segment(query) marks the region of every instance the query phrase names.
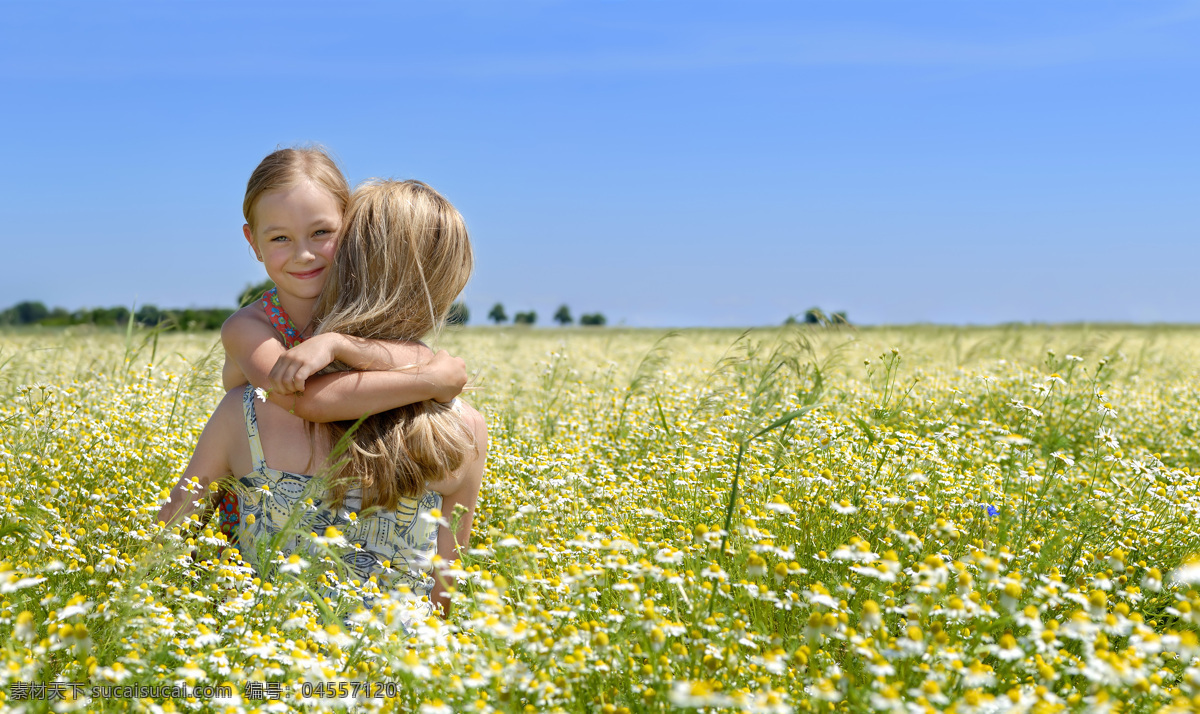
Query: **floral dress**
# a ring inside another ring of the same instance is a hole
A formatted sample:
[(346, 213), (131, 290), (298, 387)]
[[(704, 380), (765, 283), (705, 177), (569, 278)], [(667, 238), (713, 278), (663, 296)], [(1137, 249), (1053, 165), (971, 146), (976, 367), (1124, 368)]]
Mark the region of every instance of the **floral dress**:
[[(442, 495), (429, 490), (419, 497), (401, 497), (394, 509), (373, 508), (365, 515), (361, 515), (362, 491), (356, 487), (347, 491), (340, 508), (333, 510), (323, 502), (323, 482), (311, 475), (299, 474), (273, 469), (267, 465), (260, 438), (255, 410), (255, 389), (247, 385), (243, 398), (244, 412), (253, 470), (233, 484), (239, 495), (242, 514), (238, 529), (243, 559), (260, 573), (264, 573), (257, 547), (284, 533), (275, 552), (285, 558), (295, 552), (317, 555), (310, 547), (311, 541), (300, 534), (316, 533), (320, 537), (331, 526), (336, 527), (344, 540), (337, 549), (350, 577), (365, 583), (373, 574), (380, 584), (392, 588), (407, 586), (414, 598), (429, 598), (433, 588), (432, 560), (437, 550), (438, 520), (431, 511), (441, 508)], [(263, 555), (271, 559), (275, 553)]]

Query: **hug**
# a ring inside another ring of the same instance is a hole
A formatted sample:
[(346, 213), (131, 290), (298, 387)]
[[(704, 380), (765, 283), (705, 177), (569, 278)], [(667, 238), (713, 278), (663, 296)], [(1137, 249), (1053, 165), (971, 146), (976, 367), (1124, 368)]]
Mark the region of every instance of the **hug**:
[[(266, 156), (249, 179), (244, 206), (246, 240), (276, 286), (230, 317), (221, 330), (226, 359), (222, 377), (227, 392), (205, 427), (188, 466), (157, 518), (168, 526), (195, 523), (216, 510), (222, 532), (246, 562), (267, 578), (272, 561), (317, 553), (309, 531), (334, 548), (351, 578), (363, 586), (373, 576), (381, 588), (410, 594), (428, 612), (449, 613), (447, 586), (434, 563), (452, 564), (469, 541), (486, 459), (488, 430), (482, 416), (458, 396), (467, 381), (464, 362), (441, 351), (434, 353), (419, 340), (438, 331), (473, 270), (473, 253), (462, 216), (444, 197), (420, 181), (370, 180), (352, 192), (337, 165), (320, 148), (283, 149)], [(453, 528), (448, 518), (457, 511), (462, 515)]]

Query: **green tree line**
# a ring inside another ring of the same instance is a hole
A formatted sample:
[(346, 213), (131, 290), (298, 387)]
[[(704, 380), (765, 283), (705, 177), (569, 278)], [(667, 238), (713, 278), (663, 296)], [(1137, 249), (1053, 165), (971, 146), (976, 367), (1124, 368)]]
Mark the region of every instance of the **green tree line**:
[[(116, 326), (127, 326), (131, 319), (141, 326), (194, 331), (219, 329), (225, 320), (237, 309), (257, 301), (264, 292), (274, 287), (274, 282), (268, 281), (248, 286), (237, 296), (237, 308), (161, 308), (151, 303), (132, 309), (123, 306), (104, 308), (87, 308), (69, 311), (61, 307), (50, 308), (40, 301), (23, 301), (0, 312), (0, 326), (20, 326), (37, 325), (52, 326), (93, 325), (101, 327)], [(447, 319), (450, 324), (465, 325), (469, 322), (470, 314), (465, 302), (454, 302)], [(602, 326), (607, 323), (601, 313), (583, 314), (578, 322), (582, 325)], [(496, 303), (487, 317), (498, 325), (509, 319), (501, 303)], [(535, 325), (537, 318), (536, 311), (516, 313), (513, 319), (514, 324)], [(560, 306), (553, 319), (561, 325), (573, 324), (573, 318), (566, 304)]]
[[(23, 301), (0, 312), (0, 325), (36, 325), (53, 326), (94, 325), (100, 327), (127, 326), (131, 318), (140, 326), (195, 331), (219, 329), (223, 323), (237, 308), (225, 307), (203, 308), (161, 308), (153, 304), (147, 304), (131, 309), (125, 306), (92, 308), (84, 308), (72, 311), (59, 307), (50, 308), (40, 301)], [(249, 285), (238, 295), (237, 302), (239, 308), (259, 298), (264, 292), (275, 286), (271, 280), (254, 285)]]
[[(502, 303), (497, 302), (491, 309), (486, 317), (498, 326), (508, 321), (509, 317)], [(564, 304), (558, 307), (552, 319), (561, 326), (566, 326), (575, 323), (568, 305)], [(601, 312), (582, 314), (579, 319), (579, 324), (583, 326), (604, 326), (607, 322), (605, 317)], [(512, 318), (513, 325), (532, 325), (537, 323), (537, 312), (532, 310), (515, 313)]]
[(235, 310), (231, 308), (195, 308), (163, 309), (151, 304), (142, 305), (133, 311), (124, 306), (103, 308), (86, 308), (70, 311), (60, 307), (49, 308), (40, 301), (25, 301), (0, 311), (0, 325), (26, 325), (65, 326), (90, 324), (101, 327), (127, 325), (131, 318), (141, 325), (148, 327), (164, 327), (169, 329), (198, 330), (219, 329), (226, 318)]

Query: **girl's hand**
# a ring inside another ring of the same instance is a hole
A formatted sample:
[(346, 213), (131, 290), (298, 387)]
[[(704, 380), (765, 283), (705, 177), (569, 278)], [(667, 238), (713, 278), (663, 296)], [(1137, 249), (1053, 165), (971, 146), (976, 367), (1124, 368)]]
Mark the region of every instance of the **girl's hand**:
[(288, 350), (278, 358), (269, 375), (269, 387), (271, 392), (282, 394), (302, 393), (307, 379), (333, 362), (337, 359), (338, 340), (342, 338), (337, 333), (316, 335)]
[(458, 396), (463, 391), (468, 379), (465, 362), (462, 358), (452, 356), (444, 350), (439, 350), (430, 361), (423, 366), (421, 371), (429, 376), (434, 389), (433, 399), (439, 402), (448, 403)]

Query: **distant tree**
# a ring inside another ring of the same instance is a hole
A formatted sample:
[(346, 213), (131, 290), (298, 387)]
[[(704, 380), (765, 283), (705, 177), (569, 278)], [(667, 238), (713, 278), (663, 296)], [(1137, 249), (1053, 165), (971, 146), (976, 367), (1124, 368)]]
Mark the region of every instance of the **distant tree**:
[(450, 308), (447, 319), (447, 323), (454, 325), (466, 325), (469, 320), (469, 310), (465, 303), (459, 301), (455, 301)]
[(796, 325), (798, 321), (794, 315), (789, 315), (785, 320), (783, 324), (786, 326)]
[(89, 311), (89, 314), (88, 322), (95, 325), (100, 326), (113, 325), (116, 321), (108, 317), (107, 309), (103, 308), (94, 308)]
[(244, 307), (256, 301), (268, 290), (276, 286), (272, 280), (268, 279), (260, 283), (247, 286), (238, 297), (238, 308)]
[(91, 322), (98, 326), (111, 326), (119, 324), (125, 324), (129, 316), (129, 310), (124, 307), (114, 307), (112, 308), (94, 308), (91, 312)]
[(65, 326), (71, 324), (70, 314), (65, 308), (59, 307), (54, 307), (40, 322), (40, 324), (51, 326)]
[(41, 321), (49, 315), (49, 311), (45, 305), (39, 301), (25, 301), (14, 306), (15, 323), (23, 325), (33, 324)]
[(561, 326), (569, 325), (573, 323), (573, 318), (570, 312), (569, 307), (565, 304), (561, 304), (552, 318)]
[(147, 327), (156, 327), (165, 319), (166, 315), (162, 313), (157, 306), (151, 304), (147, 304), (140, 307), (135, 315), (136, 321), (140, 324)]
[(804, 317), (805, 324), (816, 325), (825, 324), (827, 320), (825, 315), (821, 309), (817, 307), (813, 307), (806, 311)]
[(235, 310), (228, 308), (185, 308), (185, 309), (162, 311), (159, 326), (169, 329), (177, 329), (187, 331), (214, 330), (219, 329), (223, 323)]
[(848, 319), (846, 311), (839, 311), (831, 314), (830, 317), (830, 323), (836, 325), (849, 325), (850, 323)]
[(519, 312), (514, 315), (513, 320), (514, 324), (525, 325), (532, 325), (536, 323), (537, 317), (536, 311), (531, 310), (526, 312)]
[(235, 311), (228, 308), (213, 308), (198, 311), (199, 317), (194, 327), (185, 326), (186, 329), (191, 329), (214, 330), (220, 329), (224, 322)]
[(202, 329), (204, 325), (203, 313), (193, 308), (187, 308), (180, 311), (176, 316), (176, 321), (179, 329), (187, 331)]
[(579, 322), (581, 326), (604, 326), (606, 323), (606, 317), (601, 313), (590, 313), (581, 315)]
[(497, 302), (491, 309), (488, 314), (488, 318), (498, 325), (507, 321), (508, 317), (502, 304)]

